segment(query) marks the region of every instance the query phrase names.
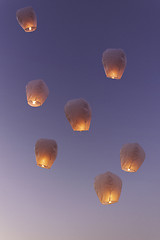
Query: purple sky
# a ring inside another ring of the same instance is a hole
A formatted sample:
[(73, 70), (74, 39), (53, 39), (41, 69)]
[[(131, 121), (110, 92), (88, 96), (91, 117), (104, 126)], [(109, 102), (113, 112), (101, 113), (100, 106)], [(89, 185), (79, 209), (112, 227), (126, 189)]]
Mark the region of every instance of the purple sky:
[[(1, 81), (0, 94), (0, 153), (1, 157), (0, 178), (0, 239), (5, 240), (119, 240), (160, 240), (159, 228), (160, 218), (160, 173), (160, 79), (159, 75), (160, 63), (160, 4), (158, 0), (150, 1), (136, 0), (132, 1), (122, 0), (102, 1), (36, 0), (32, 1), (16, 0), (0, 0), (0, 77)], [(94, 177), (109, 170), (121, 177), (123, 184), (121, 196), (118, 203), (107, 206), (101, 206), (93, 187)], [(86, 99), (92, 107), (92, 118), (90, 132), (73, 132), (64, 114), (64, 105), (70, 99), (80, 97)], [(121, 80), (111, 80), (106, 78), (102, 64), (102, 53), (107, 48), (122, 48), (127, 54), (127, 67)], [(144, 149), (146, 153), (145, 161), (137, 173), (126, 173), (120, 169), (119, 151), (122, 145), (129, 142), (138, 142)], [(34, 151), (35, 142), (40, 138), (54, 138), (58, 144), (58, 156), (50, 171), (36, 166)], [(43, 79), (49, 87), (50, 95), (42, 107), (38, 108), (32, 108), (26, 103), (25, 87), (28, 81), (39, 78)], [(36, 10), (38, 21), (38, 29), (32, 33), (25, 33), (16, 20), (16, 10), (30, 5)]]

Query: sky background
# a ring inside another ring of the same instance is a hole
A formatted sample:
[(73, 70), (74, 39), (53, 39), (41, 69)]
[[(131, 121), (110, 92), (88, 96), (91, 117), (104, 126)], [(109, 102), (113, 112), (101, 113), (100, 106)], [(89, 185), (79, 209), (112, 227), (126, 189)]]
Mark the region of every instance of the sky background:
[[(132, 1), (122, 0), (103, 1), (97, 0), (92, 1), (48, 0), (0, 0), (0, 135), (0, 240), (7, 240), (134, 240), (160, 240), (159, 226), (160, 220), (160, 127), (160, 28), (160, 0), (136, 0)], [(95, 176), (110, 170), (123, 180), (122, 194), (118, 203), (107, 206), (101, 205), (94, 190), (93, 184)], [(92, 120), (89, 132), (73, 132), (71, 127), (64, 114), (64, 105), (70, 99), (81, 97), (85, 99), (90, 103), (92, 110)], [(127, 67), (121, 80), (106, 79), (102, 64), (102, 53), (107, 48), (123, 48), (127, 56)], [(137, 173), (127, 173), (121, 170), (119, 156), (122, 145), (129, 142), (138, 142), (144, 149), (146, 153), (145, 161)], [(55, 139), (58, 144), (58, 156), (50, 171), (36, 166), (34, 151), (34, 144), (40, 138), (48, 138)], [(28, 81), (42, 78), (49, 87), (50, 95), (42, 107), (33, 108), (28, 105), (26, 100), (25, 87)], [(31, 5), (37, 13), (38, 27), (34, 33), (26, 33), (19, 25), (16, 19), (16, 10)]]

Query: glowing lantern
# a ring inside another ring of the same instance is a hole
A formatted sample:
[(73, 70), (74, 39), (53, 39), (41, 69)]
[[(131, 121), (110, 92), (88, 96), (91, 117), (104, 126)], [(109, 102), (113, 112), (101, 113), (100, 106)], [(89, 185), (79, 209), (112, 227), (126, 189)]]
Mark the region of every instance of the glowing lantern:
[(49, 90), (47, 86), (43, 80), (33, 80), (27, 83), (29, 84), (26, 85), (26, 89), (27, 101), (30, 106), (34, 107), (38, 107), (42, 105), (45, 101), (47, 98), (49, 94)]
[(45, 139), (40, 139), (36, 142), (35, 147), (35, 153), (37, 165), (43, 168), (50, 169), (56, 158), (57, 154), (57, 144), (55, 140)]
[(122, 186), (122, 182), (120, 178), (116, 175), (110, 172), (106, 172), (106, 173), (100, 175), (95, 178), (94, 187), (98, 197), (100, 201), (103, 205), (112, 204), (118, 202), (118, 201), (120, 197)]
[(135, 172), (139, 169), (143, 162), (145, 158), (145, 153), (142, 147), (137, 143), (131, 143), (123, 145), (123, 146), (120, 151), (120, 155), (121, 165), (122, 170), (129, 172)]
[(72, 129), (75, 131), (88, 131), (90, 127), (91, 117), (91, 109), (89, 105), (85, 100), (80, 98), (80, 99), (69, 100), (66, 104), (64, 108), (65, 113), (66, 117), (71, 125)]
[(106, 75), (108, 78), (117, 79), (121, 79), (122, 76), (126, 66), (126, 62), (127, 62), (126, 56), (123, 50), (121, 49), (106, 49), (103, 54), (102, 61)]
[(16, 14), (17, 20), (20, 25), (24, 30), (26, 32), (32, 32), (36, 30), (37, 26), (37, 20), (36, 15), (32, 7), (27, 7), (17, 10)]

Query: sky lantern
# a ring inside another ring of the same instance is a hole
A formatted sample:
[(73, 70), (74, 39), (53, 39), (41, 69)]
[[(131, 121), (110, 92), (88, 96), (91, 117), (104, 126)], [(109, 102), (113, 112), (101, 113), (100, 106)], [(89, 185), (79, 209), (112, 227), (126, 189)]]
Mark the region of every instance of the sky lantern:
[(28, 83), (26, 86), (26, 90), (27, 100), (28, 104), (33, 107), (38, 107), (42, 105), (45, 101), (47, 98), (49, 94), (49, 90), (47, 86), (43, 80), (39, 79), (37, 80), (33, 80), (29, 82)]
[(66, 117), (71, 125), (72, 129), (75, 131), (88, 131), (90, 127), (91, 117), (91, 110), (90, 106), (87, 101), (81, 98), (79, 99), (77, 99), (69, 100), (66, 104), (64, 108), (65, 113)]
[(102, 61), (106, 75), (108, 78), (117, 79), (121, 79), (122, 76), (126, 66), (127, 61), (126, 56), (123, 50), (121, 49), (107, 49), (103, 52)]
[(145, 153), (142, 147), (137, 143), (130, 143), (123, 145), (120, 151), (120, 158), (122, 171), (123, 170), (127, 172), (135, 172), (139, 169), (143, 162), (145, 158)]
[(33, 8), (31, 7), (24, 7), (26, 8), (22, 8), (18, 10), (17, 10), (16, 14), (17, 20), (20, 25), (24, 30), (26, 32), (32, 32), (36, 30), (37, 26), (37, 19), (36, 14)]
[(36, 142), (35, 147), (35, 153), (37, 165), (43, 168), (50, 169), (54, 162), (56, 158), (57, 154), (57, 144), (55, 140), (47, 139), (40, 139)]
[(112, 204), (118, 202), (118, 201), (120, 197), (122, 186), (122, 182), (120, 178), (116, 175), (108, 171), (108, 172), (105, 173), (97, 176), (95, 179), (94, 186), (94, 188), (101, 203), (104, 205)]

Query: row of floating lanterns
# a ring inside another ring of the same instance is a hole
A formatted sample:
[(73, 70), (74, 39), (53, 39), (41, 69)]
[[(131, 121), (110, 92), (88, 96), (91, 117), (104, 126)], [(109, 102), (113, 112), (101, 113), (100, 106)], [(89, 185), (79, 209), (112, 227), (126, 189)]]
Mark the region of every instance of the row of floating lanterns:
[[(95, 177), (94, 188), (97, 195), (101, 203), (104, 205), (112, 204), (118, 202), (121, 194), (122, 185), (122, 181), (119, 176), (116, 175), (110, 172), (106, 172)], [(122, 171), (123, 170), (127, 172), (136, 172), (140, 167), (144, 161), (145, 157), (145, 153), (142, 147), (137, 143), (130, 143), (123, 145), (120, 151), (120, 158)], [(36, 161), (38, 166), (43, 168), (50, 169), (56, 159), (57, 153), (57, 149), (58, 149), (56, 141), (51, 139), (40, 139), (36, 142), (35, 147), (35, 151)]]
[[(145, 153), (142, 147), (137, 143), (130, 143), (123, 145), (123, 146), (120, 151), (120, 158), (122, 171), (123, 170), (127, 172), (137, 172), (137, 171), (140, 167), (144, 161), (145, 157)], [(56, 159), (57, 155), (57, 149), (58, 149), (56, 141), (51, 139), (40, 139), (36, 142), (35, 147), (35, 153), (37, 165), (41, 167), (46, 168), (48, 169), (52, 167), (52, 165)]]
[[(120, 158), (122, 171), (123, 170), (127, 172), (136, 172), (140, 167), (144, 161), (145, 159), (145, 153), (142, 147), (137, 143), (130, 143), (123, 145), (120, 151)], [(54, 162), (56, 158), (57, 154), (57, 149), (58, 149), (56, 141), (51, 139), (40, 139), (36, 142), (35, 147), (35, 153), (37, 165), (44, 168), (50, 169)]]
[[(121, 194), (122, 182), (120, 178), (116, 175), (110, 172), (106, 172), (106, 173), (98, 175), (95, 179), (94, 186), (95, 191), (99, 199), (102, 204), (110, 204), (118, 202)], [(77, 99), (69, 100), (66, 104), (64, 108), (65, 113), (66, 117), (74, 131), (88, 131), (90, 127), (91, 117), (91, 108), (88, 102), (81, 98)], [(108, 78), (115, 79), (121, 79), (125, 69), (127, 61), (126, 55), (122, 49), (108, 49), (103, 52), (102, 61), (105, 73)], [(145, 158), (145, 153), (142, 147), (137, 143), (129, 143), (122, 146), (120, 153), (121, 169), (127, 172), (135, 172), (139, 169), (143, 162)], [(58, 147), (56, 141), (51, 139), (39, 139), (35, 145), (35, 153), (37, 165), (43, 168), (50, 169), (56, 159)], [(27, 101), (30, 106), (35, 107), (40, 107), (44, 103), (47, 98), (49, 94), (49, 90), (46, 84), (43, 80), (31, 80), (26, 86), (26, 91)], [(32, 7), (24, 7), (26, 8), (19, 9), (16, 13), (16, 15), (18, 22), (25, 32), (34, 32), (37, 28), (37, 19), (35, 11)]]

